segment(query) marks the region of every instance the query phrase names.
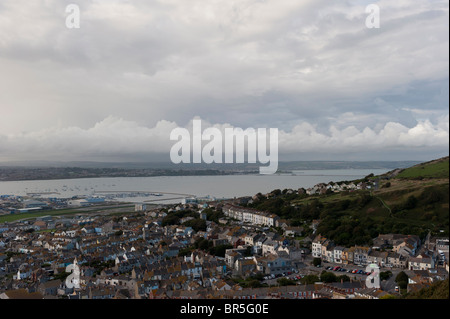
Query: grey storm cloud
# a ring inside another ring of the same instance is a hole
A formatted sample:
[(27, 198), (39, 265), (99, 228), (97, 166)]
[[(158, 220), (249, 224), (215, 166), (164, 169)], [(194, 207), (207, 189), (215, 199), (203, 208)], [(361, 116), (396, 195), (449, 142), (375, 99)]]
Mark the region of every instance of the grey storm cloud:
[[(113, 0), (109, 1), (3, 0), (0, 5), (0, 159), (23, 158), (39, 150), (63, 159), (145, 153), (164, 153), (168, 151), (168, 135), (175, 126), (187, 127), (197, 115), (212, 125), (228, 125), (236, 127), (277, 127), (280, 132), (280, 152), (291, 154), (305, 152), (321, 154), (346, 154), (359, 149), (369, 152), (371, 148), (389, 155), (394, 149), (434, 153), (448, 152), (448, 1), (353, 1), (239, 0), (232, 1), (180, 0)], [(366, 28), (366, 5), (376, 3), (380, 8), (380, 29)], [(73, 3), (80, 7), (80, 29), (66, 28), (66, 6)]]

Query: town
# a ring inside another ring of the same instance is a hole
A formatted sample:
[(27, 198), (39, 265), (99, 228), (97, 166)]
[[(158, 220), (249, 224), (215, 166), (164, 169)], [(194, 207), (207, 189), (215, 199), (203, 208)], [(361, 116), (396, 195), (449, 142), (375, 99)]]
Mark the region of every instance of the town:
[[(416, 291), (448, 278), (449, 238), (429, 235), (422, 239), (415, 235), (388, 233), (373, 238), (371, 245), (340, 246), (316, 232), (321, 220), (314, 220), (301, 226), (292, 226), (289, 221), (272, 213), (252, 208), (247, 205), (261, 198), (277, 196), (278, 191), (249, 197), (206, 201), (188, 197), (178, 204), (153, 205), (137, 204), (129, 212), (96, 213), (95, 205), (108, 205), (108, 201), (85, 201), (78, 199), (75, 205), (92, 206), (92, 211), (60, 216), (48, 214), (56, 204), (45, 200), (25, 199), (15, 196), (2, 197), (0, 203), (4, 216), (18, 215), (35, 210), (41, 213), (34, 218), (17, 219), (0, 224), (0, 299), (7, 299), (209, 299), (377, 299), (399, 296), (403, 293)], [(284, 190), (283, 194), (299, 194), (318, 195), (333, 192), (375, 188), (375, 183), (322, 183), (308, 189)], [(367, 278), (372, 274), (366, 270), (368, 265), (377, 265), (381, 281), (379, 287), (367, 286)], [(75, 265), (80, 269), (79, 287), (68, 284), (69, 267)]]

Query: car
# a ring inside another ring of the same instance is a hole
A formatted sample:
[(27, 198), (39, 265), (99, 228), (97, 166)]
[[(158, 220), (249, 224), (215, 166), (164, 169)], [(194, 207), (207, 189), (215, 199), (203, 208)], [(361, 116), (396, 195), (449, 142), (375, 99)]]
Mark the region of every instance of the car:
[(340, 268), (339, 271), (344, 272), (347, 270), (344, 268)]
[(352, 273), (352, 270), (350, 269), (346, 271), (349, 273)]
[(331, 270), (332, 268), (333, 267), (330, 266), (326, 267), (326, 270)]
[(351, 272), (354, 274), (355, 274), (359, 271), (355, 269)]
[(367, 276), (371, 275), (371, 272), (367, 272), (365, 273)]

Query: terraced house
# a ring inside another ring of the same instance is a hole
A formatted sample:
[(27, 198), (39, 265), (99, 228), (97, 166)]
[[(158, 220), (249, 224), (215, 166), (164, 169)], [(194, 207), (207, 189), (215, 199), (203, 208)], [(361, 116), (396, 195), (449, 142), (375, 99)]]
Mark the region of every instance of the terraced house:
[(222, 210), (225, 216), (247, 223), (254, 225), (269, 226), (277, 226), (277, 222), (280, 218), (276, 215), (268, 212), (264, 212), (249, 208), (234, 205), (230, 204), (227, 204), (223, 206)]

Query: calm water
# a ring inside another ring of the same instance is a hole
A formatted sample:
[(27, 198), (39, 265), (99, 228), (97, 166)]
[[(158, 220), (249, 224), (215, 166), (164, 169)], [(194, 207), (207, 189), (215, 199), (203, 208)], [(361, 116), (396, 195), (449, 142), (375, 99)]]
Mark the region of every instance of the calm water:
[(100, 195), (99, 192), (142, 191), (154, 193), (163, 193), (162, 196), (124, 198), (120, 200), (139, 202), (145, 200), (154, 200), (170, 202), (179, 202), (181, 197), (192, 195), (202, 197), (228, 198), (253, 195), (259, 192), (266, 193), (276, 189), (283, 189), (288, 188), (297, 189), (301, 187), (307, 188), (321, 182), (352, 180), (364, 177), (371, 173), (377, 175), (389, 171), (389, 169), (343, 169), (341, 170), (314, 170), (294, 171), (295, 175), (234, 175), (212, 176), (174, 176), (152, 177), (93, 178), (56, 180), (22, 181), (14, 181), (0, 182), (0, 195), (19, 195), (23, 196), (32, 193), (43, 193), (39, 196), (46, 197), (68, 198), (78, 195)]

